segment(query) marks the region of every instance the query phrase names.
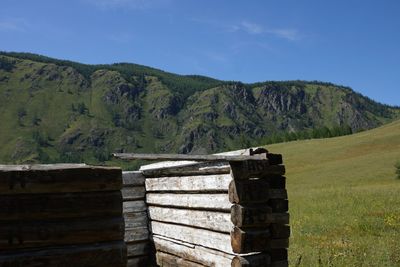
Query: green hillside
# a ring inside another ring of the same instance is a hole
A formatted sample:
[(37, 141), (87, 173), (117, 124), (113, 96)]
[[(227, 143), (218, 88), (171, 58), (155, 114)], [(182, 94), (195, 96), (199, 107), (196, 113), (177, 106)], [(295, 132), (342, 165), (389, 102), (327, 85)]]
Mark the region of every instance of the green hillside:
[(327, 137), (373, 128), (399, 117), (399, 109), (377, 103), (355, 92), (349, 88), (328, 83), (300, 81), (249, 83), (219, 81), (208, 77), (192, 75), (187, 76), (174, 74), (135, 64), (122, 63), (109, 65), (88, 65), (26, 53), (9, 53), (1, 52), (0, 57), (0, 146), (0, 163), (27, 163), (78, 162), (115, 164), (110, 157), (111, 152), (153, 152), (206, 153), (217, 152), (300, 138)]
[(400, 161), (400, 120), (379, 128), (349, 136), (327, 139), (300, 141), (267, 146), (270, 151), (283, 154), (285, 163), (288, 171), (287, 175), (288, 179), (287, 183), (290, 207), (292, 234), (290, 245), (290, 260), (291, 266), (400, 266), (400, 180), (396, 179), (395, 168), (396, 162)]

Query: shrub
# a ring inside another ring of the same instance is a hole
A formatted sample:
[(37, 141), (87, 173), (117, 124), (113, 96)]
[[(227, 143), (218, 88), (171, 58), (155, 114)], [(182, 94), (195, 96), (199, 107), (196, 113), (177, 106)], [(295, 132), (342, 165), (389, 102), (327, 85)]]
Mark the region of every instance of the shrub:
[(397, 178), (400, 179), (400, 161), (398, 161), (395, 165)]

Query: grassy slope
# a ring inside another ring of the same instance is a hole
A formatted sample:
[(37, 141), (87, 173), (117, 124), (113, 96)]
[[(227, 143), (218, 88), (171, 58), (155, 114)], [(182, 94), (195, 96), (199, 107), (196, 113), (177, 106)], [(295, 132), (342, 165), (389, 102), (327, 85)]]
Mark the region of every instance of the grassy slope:
[(290, 262), (292, 266), (400, 266), (400, 248), (397, 243), (400, 238), (400, 180), (395, 179), (395, 162), (400, 161), (400, 120), (379, 128), (349, 136), (327, 139), (300, 141), (268, 146), (270, 151), (283, 154), (287, 168), (287, 182), (290, 204), (292, 235), (290, 247)]

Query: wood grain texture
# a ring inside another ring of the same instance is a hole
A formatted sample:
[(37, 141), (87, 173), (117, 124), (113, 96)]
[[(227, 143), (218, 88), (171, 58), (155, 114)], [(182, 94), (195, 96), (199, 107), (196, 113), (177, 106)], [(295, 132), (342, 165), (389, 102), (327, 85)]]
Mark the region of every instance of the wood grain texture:
[(127, 228), (125, 228), (125, 232), (124, 239), (125, 242), (134, 242), (148, 240), (149, 238), (149, 230), (147, 226), (145, 227)]
[(146, 202), (150, 205), (164, 206), (173, 207), (178, 207), (196, 209), (196, 208), (214, 210), (222, 210), (229, 211), (232, 205), (229, 201), (228, 193), (209, 194), (203, 193), (195, 194), (191, 194), (157, 193), (147, 193), (146, 196)]
[(127, 256), (130, 257), (134, 257), (148, 255), (151, 251), (151, 245), (149, 240), (145, 241), (129, 243), (126, 244), (127, 250)]
[(126, 267), (126, 250), (125, 243), (121, 241), (122, 242), (114, 242), (98, 244), (66, 246), (54, 248), (46, 248), (31, 250), (22, 250), (9, 252), (5, 251), (0, 251), (0, 267), (20, 267), (24, 266), (41, 267), (54, 266), (61, 267), (84, 266), (109, 267)]
[(166, 253), (175, 255), (180, 257), (206, 266), (223, 267), (230, 266), (232, 260), (234, 255), (221, 252), (216, 250), (205, 248), (204, 247), (175, 240), (171, 239), (167, 239), (163, 237), (157, 235), (153, 235), (153, 239), (155, 247), (157, 251), (166, 252)]
[(126, 186), (144, 186), (145, 178), (142, 172), (138, 171), (125, 171), (122, 173), (123, 185)]
[(257, 203), (266, 202), (271, 199), (287, 199), (287, 191), (284, 189), (271, 189), (268, 182), (261, 179), (249, 179), (251, 180), (236, 181), (232, 181), (229, 186), (229, 199), (231, 203), (241, 204), (252, 203)]
[(252, 230), (248, 230), (244, 231), (236, 226), (231, 233), (231, 238), (232, 248), (235, 253), (242, 254), (246, 253), (266, 251), (267, 250), (281, 248), (287, 248), (289, 244), (288, 238), (275, 239), (274, 240), (270, 229)]
[(230, 162), (231, 172), (232, 177), (236, 180), (245, 180), (251, 178), (261, 178), (266, 177), (270, 175), (285, 175), (285, 167), (282, 165), (270, 165), (270, 162), (267, 160), (255, 160), (253, 161), (244, 161)]
[(244, 206), (236, 204), (231, 207), (231, 220), (234, 225), (238, 227), (257, 227), (263, 226), (267, 227), (271, 224), (289, 224), (289, 213), (272, 213), (272, 208), (264, 205), (250, 206)]
[(71, 193), (49, 194), (27, 194), (5, 195), (0, 195), (0, 221), (19, 220), (42, 220), (62, 218), (68, 219), (69, 218), (106, 217), (114, 217), (121, 216), (122, 210), (121, 202), (122, 198), (120, 191), (110, 191), (106, 192)]
[(233, 253), (231, 245), (231, 239), (229, 234), (221, 233), (208, 230), (200, 229), (187, 226), (177, 225), (152, 221), (151, 225), (152, 233), (158, 235), (171, 238), (189, 243), (194, 244), (208, 248), (219, 250), (228, 253)]
[(208, 161), (206, 162), (215, 161), (241, 161), (248, 160), (246, 161), (259, 160), (267, 160), (266, 154), (242, 155), (204, 155), (182, 154), (150, 154), (128, 153), (114, 153), (113, 155), (114, 157), (126, 160), (133, 160), (137, 159), (146, 160), (153, 160), (176, 161)]
[(144, 200), (135, 200), (131, 201), (127, 200), (122, 203), (123, 209), (123, 213), (138, 212), (146, 211), (147, 210), (147, 206)]
[(165, 253), (163, 252), (157, 252), (156, 257), (156, 259), (158, 266), (163, 267), (205, 267), (205, 265), (200, 264), (187, 260), (184, 259), (174, 255)]
[(233, 225), (230, 219), (230, 213), (226, 213), (211, 211), (196, 210), (184, 209), (177, 209), (165, 207), (161, 207), (149, 206), (149, 216), (151, 220), (156, 221), (166, 222), (198, 227), (216, 231), (230, 233), (233, 227)]
[(149, 178), (145, 180), (146, 187), (146, 191), (149, 192), (155, 191), (176, 192), (227, 192), (228, 190), (229, 184), (232, 179), (229, 174), (223, 174), (221, 175), (215, 175), (193, 176), (164, 177), (162, 178)]
[(99, 219), (91, 219), (77, 219), (69, 220), (47, 221), (27, 221), (5, 222), (0, 223), (0, 250), (10, 250), (26, 248), (33, 248), (55, 246), (112, 241), (122, 240), (124, 233), (124, 223), (123, 218)]
[(122, 216), (124, 216), (125, 228), (132, 228), (143, 227), (147, 227), (148, 223), (148, 218), (147, 213), (145, 210), (144, 212), (126, 213)]
[(236, 256), (232, 261), (231, 266), (234, 267), (262, 267), (260, 266), (266, 267), (270, 266), (271, 262), (271, 257), (269, 254), (265, 253), (261, 253), (259, 254), (244, 256)]
[(124, 186), (121, 191), (122, 192), (122, 196), (124, 201), (145, 199), (145, 196), (146, 191), (144, 187), (145, 186), (130, 186), (128, 187)]
[(103, 191), (113, 191), (120, 190), (122, 186), (122, 172), (120, 168), (93, 167), (85, 165), (62, 165), (34, 165), (26, 167), (16, 166), (0, 166), (0, 191), (3, 194), (14, 194), (67, 193), (80, 192)]

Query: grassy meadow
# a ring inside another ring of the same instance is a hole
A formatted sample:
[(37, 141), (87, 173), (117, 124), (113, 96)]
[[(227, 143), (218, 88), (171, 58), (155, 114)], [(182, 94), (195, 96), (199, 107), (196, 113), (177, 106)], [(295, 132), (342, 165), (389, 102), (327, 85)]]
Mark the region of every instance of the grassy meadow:
[(396, 162), (400, 161), (400, 120), (376, 129), (359, 133), (354, 135), (334, 138), (300, 141), (271, 145), (267, 147), (271, 152), (282, 153), (287, 170), (287, 184), (290, 208), (292, 233), (290, 242), (289, 257), (291, 266), (400, 266), (400, 179), (396, 178)]

